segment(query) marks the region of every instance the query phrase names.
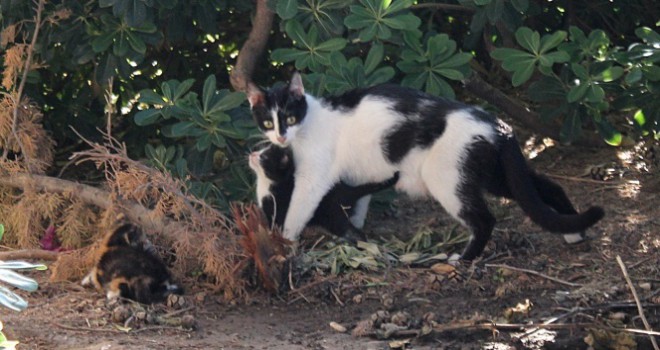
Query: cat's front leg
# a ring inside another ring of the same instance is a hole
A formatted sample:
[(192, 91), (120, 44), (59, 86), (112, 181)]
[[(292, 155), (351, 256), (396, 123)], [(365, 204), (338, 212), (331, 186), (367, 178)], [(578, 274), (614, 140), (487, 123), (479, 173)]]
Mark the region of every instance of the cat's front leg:
[(350, 218), (350, 222), (357, 228), (361, 230), (364, 226), (371, 198), (371, 195), (366, 195), (358, 200), (355, 204), (353, 211), (353, 213)]
[(315, 177), (300, 176), (296, 173), (296, 180), (290, 204), (284, 224), (283, 236), (288, 240), (297, 241), (301, 232), (312, 217), (323, 197), (328, 192), (332, 183), (319, 177)]

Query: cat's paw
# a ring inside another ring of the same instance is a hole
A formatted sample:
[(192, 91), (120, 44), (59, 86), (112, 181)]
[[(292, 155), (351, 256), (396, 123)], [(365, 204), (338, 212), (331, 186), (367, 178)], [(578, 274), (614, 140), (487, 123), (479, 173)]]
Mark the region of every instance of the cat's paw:
[(450, 265), (455, 267), (460, 265), (461, 255), (456, 253), (454, 253), (448, 258), (447, 263)]

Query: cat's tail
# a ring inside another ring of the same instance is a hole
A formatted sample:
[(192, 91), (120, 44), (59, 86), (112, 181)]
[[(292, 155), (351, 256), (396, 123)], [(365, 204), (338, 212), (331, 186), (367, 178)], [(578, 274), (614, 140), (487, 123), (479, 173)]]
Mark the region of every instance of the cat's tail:
[(523, 211), (536, 223), (548, 231), (559, 233), (570, 233), (583, 231), (590, 227), (604, 217), (604, 210), (600, 207), (594, 206), (579, 214), (560, 214), (543, 201), (535, 185), (525, 158), (515, 138), (511, 137), (504, 141), (499, 155), (504, 171), (507, 184), (514, 198), (519, 204)]

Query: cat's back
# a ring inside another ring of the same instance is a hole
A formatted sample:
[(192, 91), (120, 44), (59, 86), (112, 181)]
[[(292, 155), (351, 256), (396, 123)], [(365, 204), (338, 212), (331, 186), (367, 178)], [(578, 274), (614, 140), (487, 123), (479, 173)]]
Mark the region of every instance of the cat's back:
[(456, 101), (441, 97), (431, 95), (415, 89), (392, 84), (381, 84), (370, 87), (355, 89), (344, 93), (340, 95), (327, 98), (326, 101), (331, 108), (346, 113), (360, 109), (365, 110), (381, 106), (391, 111), (403, 116), (409, 116), (418, 115), (431, 107), (435, 110), (436, 115), (451, 111), (467, 108), (468, 106)]

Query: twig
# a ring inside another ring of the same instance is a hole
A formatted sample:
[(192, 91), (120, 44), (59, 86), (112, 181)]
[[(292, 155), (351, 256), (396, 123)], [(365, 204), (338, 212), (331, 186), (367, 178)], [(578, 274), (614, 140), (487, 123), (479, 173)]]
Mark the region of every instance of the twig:
[(191, 330), (186, 329), (181, 327), (182, 326), (153, 326), (149, 327), (146, 327), (137, 329), (133, 329), (128, 332), (129, 333), (137, 333), (146, 331), (159, 330), (174, 330), (186, 332), (190, 332)]
[(319, 280), (311, 282), (306, 285), (299, 288), (293, 289), (288, 292), (288, 294), (300, 293), (300, 292), (311, 288), (317, 285), (331, 280), (336, 278), (336, 276), (329, 276)]
[(576, 177), (568, 176), (554, 174), (544, 173), (549, 177), (578, 182), (583, 182), (602, 185), (614, 185), (612, 184), (619, 185), (624, 183), (620, 181), (601, 181)]
[(168, 313), (161, 316), (159, 317), (164, 318), (170, 318), (177, 315), (193, 310), (195, 308), (194, 306), (190, 306), (190, 307), (174, 311)]
[(57, 252), (39, 249), (27, 249), (23, 250), (18, 250), (6, 251), (0, 252), (0, 260), (21, 260), (32, 259), (53, 261), (58, 260), (59, 252)]
[[(637, 306), (638, 312), (647, 331), (653, 332), (652, 328), (648, 322), (646, 318), (638, 296), (635, 288), (629, 276), (625, 265), (619, 255), (617, 255), (616, 259), (621, 269), (623, 275), (632, 293), (634, 299)], [(660, 350), (654, 336), (649, 336), (655, 350)]]
[(121, 333), (126, 333), (116, 329), (97, 328), (85, 327), (75, 326), (71, 326), (59, 323), (54, 322), (50, 324), (60, 328), (67, 330), (76, 331), (88, 332), (88, 331), (92, 332)]
[(578, 287), (583, 285), (581, 284), (573, 283), (555, 277), (549, 276), (539, 272), (532, 270), (514, 267), (508, 265), (500, 264), (485, 264), (486, 267), (502, 268), (511, 270), (530, 274), (550, 280), (555, 282), (573, 287)]

